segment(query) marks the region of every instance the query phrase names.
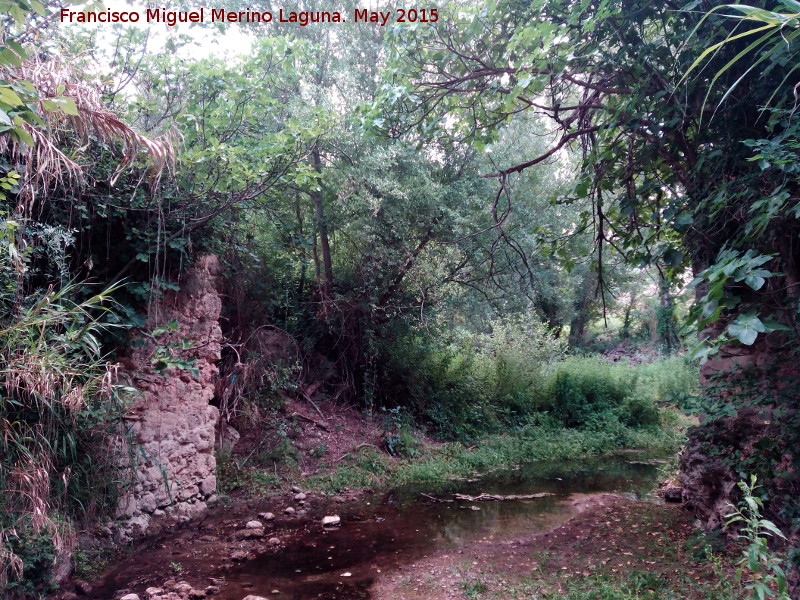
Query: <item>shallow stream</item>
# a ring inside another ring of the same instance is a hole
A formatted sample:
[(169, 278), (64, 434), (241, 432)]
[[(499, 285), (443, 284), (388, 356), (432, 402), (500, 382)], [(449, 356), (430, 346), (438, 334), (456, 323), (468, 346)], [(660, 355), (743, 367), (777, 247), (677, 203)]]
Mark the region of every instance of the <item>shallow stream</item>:
[[(279, 551), (270, 550), (242, 563), (232, 563), (214, 549), (214, 539), (222, 525), (246, 520), (255, 508), (244, 506), (229, 514), (218, 511), (200, 525), (150, 541), (111, 569), (93, 596), (110, 599), (116, 590), (127, 588), (139, 592), (148, 586), (160, 585), (166, 579), (164, 567), (172, 564), (175, 579), (186, 579), (201, 588), (213, 578), (225, 580), (217, 597), (221, 600), (240, 600), (250, 594), (285, 600), (325, 600), (369, 599), (371, 583), (382, 574), (399, 569), (437, 551), (457, 552), (460, 547), (485, 540), (498, 541), (526, 537), (555, 528), (576, 513), (576, 501), (590, 494), (609, 492), (653, 500), (662, 461), (636, 454), (627, 453), (599, 459), (553, 463), (536, 463), (466, 481), (454, 481), (438, 488), (393, 490), (382, 497), (369, 496), (356, 503), (321, 507), (325, 513), (337, 512), (342, 518), (342, 527), (326, 530), (321, 527), (315, 510), (313, 519), (278, 524), (267, 536), (278, 536), (282, 542)], [(512, 495), (548, 494), (538, 498), (497, 501), (452, 501), (454, 492), (474, 496), (481, 494)]]

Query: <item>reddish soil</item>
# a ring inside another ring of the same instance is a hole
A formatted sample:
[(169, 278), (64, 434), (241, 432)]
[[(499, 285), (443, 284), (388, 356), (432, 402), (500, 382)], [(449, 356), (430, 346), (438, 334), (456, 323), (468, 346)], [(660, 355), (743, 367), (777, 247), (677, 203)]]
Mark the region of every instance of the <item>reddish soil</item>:
[[(327, 471), (339, 465), (349, 454), (370, 447), (385, 453), (383, 438), (384, 432), (384, 417), (380, 413), (370, 416), (352, 406), (320, 401), (313, 403), (290, 398), (275, 417), (269, 418), (263, 414), (253, 415), (249, 418), (240, 418), (235, 425), (241, 436), (233, 451), (233, 457), (240, 461), (246, 461), (262, 468), (271, 467), (272, 458), (285, 458), (287, 448), (296, 462), (298, 475), (305, 476)], [(436, 443), (418, 434), (428, 444)], [(265, 426), (265, 423), (273, 423), (278, 426)]]
[[(637, 571), (662, 581), (665, 587), (685, 600), (705, 598), (705, 591), (718, 585), (719, 579), (706, 561), (696, 561), (692, 555), (698, 544), (691, 514), (678, 505), (659, 505), (634, 501), (614, 494), (601, 494), (577, 499), (578, 514), (550, 532), (516, 540), (498, 541), (483, 540), (454, 552), (441, 552), (406, 566), (378, 580), (373, 589), (373, 600), (463, 600), (467, 598), (516, 598), (520, 592), (516, 586), (521, 582), (537, 586), (541, 593), (559, 595), (590, 577), (607, 576), (610, 580), (626, 578)], [(733, 569), (724, 566), (726, 579), (733, 580)], [(481, 590), (486, 594), (466, 595), (468, 589)]]

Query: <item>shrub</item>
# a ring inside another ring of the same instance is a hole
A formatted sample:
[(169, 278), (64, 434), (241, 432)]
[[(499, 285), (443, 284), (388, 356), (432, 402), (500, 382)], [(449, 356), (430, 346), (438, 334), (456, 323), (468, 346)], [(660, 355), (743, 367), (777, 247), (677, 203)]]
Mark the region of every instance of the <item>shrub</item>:
[(587, 426), (592, 419), (603, 413), (611, 413), (622, 405), (630, 393), (633, 382), (626, 378), (621, 378), (620, 368), (613, 368), (599, 360), (590, 358), (573, 358), (559, 365), (552, 383), (549, 396), (549, 410), (563, 426), (570, 428), (579, 428)]
[(105, 305), (112, 290), (107, 290), (81, 303), (70, 301), (69, 296), (77, 293), (77, 286), (68, 286), (57, 292), (49, 292), (36, 299), (27, 308), (16, 306), (13, 313), (0, 322), (0, 438), (0, 520), (0, 587), (34, 584), (41, 579), (48, 560), (68, 546), (63, 531), (54, 516), (56, 508), (68, 517), (81, 516), (91, 512), (103, 502), (103, 493), (113, 489), (110, 472), (91, 456), (103, 456), (96, 449), (104, 434), (118, 424), (124, 407), (120, 391), (101, 351), (99, 336), (105, 327), (98, 318), (109, 312)]
[(563, 358), (564, 342), (554, 337), (543, 324), (534, 320), (509, 319), (492, 321), (487, 333), (451, 332), (450, 336), (425, 334), (403, 337), (384, 347), (384, 361), (380, 385), (383, 405), (397, 407), (428, 425), (439, 438), (471, 443), (482, 436), (520, 428), (544, 418), (559, 427), (617, 430), (618, 426), (637, 428), (658, 426), (661, 421), (660, 405), (672, 404), (694, 395), (698, 376), (696, 367), (683, 357), (670, 357), (647, 364), (632, 365), (626, 362), (611, 362), (599, 356)]

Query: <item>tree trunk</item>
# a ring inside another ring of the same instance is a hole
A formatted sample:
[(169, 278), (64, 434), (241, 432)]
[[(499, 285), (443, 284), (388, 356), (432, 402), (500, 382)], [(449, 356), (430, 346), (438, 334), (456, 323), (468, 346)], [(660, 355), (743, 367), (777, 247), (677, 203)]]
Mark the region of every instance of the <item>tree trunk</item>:
[[(317, 231), (321, 250), (324, 274), (323, 289), (326, 295), (330, 293), (334, 280), (331, 254), (327, 226), (325, 218), (323, 194), (321, 188), (313, 191), (311, 195), (314, 202)], [(312, 150), (313, 165), (318, 174), (322, 174), (322, 166), (319, 148), (316, 144)]]
[(626, 307), (624, 315), (623, 324), (621, 335), (623, 340), (629, 339), (631, 336), (631, 325), (633, 308), (634, 308), (636, 300), (636, 294), (632, 293), (630, 300)]
[(575, 314), (570, 323), (570, 331), (568, 341), (569, 347), (573, 348), (581, 346), (585, 340), (586, 327), (589, 319), (589, 309), (592, 295), (592, 291), (595, 286), (595, 280), (591, 271), (587, 271), (577, 291), (577, 295), (575, 303)]
[(301, 250), (301, 267), (297, 291), (297, 297), (302, 298), (305, 286), (305, 282), (307, 267), (307, 252), (303, 227), (303, 221), (300, 201), (298, 200), (295, 204), (295, 213), (297, 220), (299, 237), (302, 243)]
[(665, 348), (668, 353), (672, 351), (678, 346), (678, 338), (676, 330), (676, 325), (674, 313), (674, 301), (670, 290), (670, 286), (669, 282), (661, 272), (659, 275), (659, 306), (657, 316), (657, 323), (656, 327), (657, 343)]

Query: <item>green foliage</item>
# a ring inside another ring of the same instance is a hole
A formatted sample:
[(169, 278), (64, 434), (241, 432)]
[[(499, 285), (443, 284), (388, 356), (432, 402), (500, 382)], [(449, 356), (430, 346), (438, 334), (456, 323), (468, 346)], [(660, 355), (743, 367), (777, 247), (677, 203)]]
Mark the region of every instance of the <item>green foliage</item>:
[(280, 489), (281, 481), (280, 477), (275, 473), (258, 468), (244, 460), (237, 460), (228, 453), (218, 453), (217, 458), (217, 476), (219, 484), (219, 489), (224, 495), (236, 491), (241, 492), (246, 498), (261, 498), (273, 495)]
[(388, 452), (393, 456), (401, 456), (411, 458), (418, 456), (418, 448), (419, 443), (414, 437), (411, 430), (412, 424), (409, 414), (402, 409), (404, 408), (399, 406), (391, 409), (382, 409), (384, 414), (381, 436), (383, 444)]
[[(732, 310), (742, 302), (742, 296), (730, 294), (730, 285), (743, 282), (754, 291), (758, 291), (765, 285), (766, 279), (776, 274), (762, 267), (774, 259), (774, 255), (758, 255), (751, 249), (744, 253), (727, 249), (722, 251), (713, 265), (704, 271), (691, 283), (691, 288), (702, 284), (705, 293), (694, 306), (690, 315), (690, 321), (701, 329), (718, 320), (724, 310)], [(695, 355), (704, 356), (716, 350), (722, 345), (736, 339), (743, 344), (752, 346), (759, 334), (774, 331), (786, 331), (788, 328), (772, 319), (761, 320), (754, 309), (746, 313), (740, 313), (727, 327), (728, 336), (718, 336), (711, 345), (703, 341), (695, 351)]]
[(790, 600), (786, 575), (783, 565), (786, 561), (770, 550), (768, 544), (768, 537), (774, 537), (785, 541), (786, 536), (769, 520), (762, 517), (763, 500), (755, 494), (759, 486), (755, 475), (751, 475), (749, 482), (741, 480), (738, 484), (743, 496), (739, 507), (730, 506), (733, 510), (727, 517), (726, 527), (736, 524), (741, 526), (739, 537), (749, 543), (740, 562), (738, 574), (740, 579), (746, 571), (748, 581), (745, 588), (752, 600), (763, 600), (768, 597), (780, 600)]
[(171, 320), (165, 326), (157, 327), (147, 336), (156, 341), (156, 345), (149, 361), (155, 373), (166, 374), (168, 370), (173, 368), (186, 370), (195, 376), (199, 374), (195, 358), (184, 358), (181, 354), (185, 351), (195, 347), (195, 342), (182, 338), (175, 340), (170, 339), (164, 344), (159, 343), (159, 338), (178, 330), (179, 325), (176, 320)]
[(649, 364), (635, 365), (611, 363), (601, 358), (569, 358), (557, 367), (545, 401), (541, 408), (547, 411), (566, 427), (603, 427), (605, 422), (617, 420), (630, 427), (643, 427), (657, 425), (660, 419), (658, 406), (673, 402), (678, 398), (692, 395), (695, 387), (696, 369), (686, 359), (675, 357), (660, 360)]
[(664, 454), (675, 451), (681, 443), (683, 433), (672, 427), (666, 427), (637, 430), (622, 426), (601, 430), (567, 430), (544, 418), (544, 423), (533, 423), (517, 429), (512, 433), (497, 434), (484, 437), (474, 446), (456, 442), (421, 449), (419, 458), (411, 461), (396, 461), (367, 448), (330, 473), (314, 476), (307, 481), (308, 485), (332, 493), (354, 488), (390, 484), (396, 486), (422, 485), (429, 491), (448, 484), (453, 478), (470, 478), (479, 473), (510, 469), (520, 464), (546, 460), (564, 460), (605, 454), (624, 448), (633, 448)]
[(318, 445), (311, 449), (310, 455), (315, 458), (320, 459), (327, 455), (328, 449), (327, 442), (323, 441), (318, 444)]
[(427, 423), (437, 435), (446, 439), (470, 441), (483, 435), (523, 427), (532, 422), (556, 424), (561, 427), (603, 429), (657, 426), (660, 422), (660, 407), (682, 401), (687, 402), (696, 395), (697, 368), (685, 358), (673, 357), (636, 365), (593, 357), (572, 357), (559, 361), (564, 352), (565, 342), (555, 337), (536, 319), (528, 320), (512, 319), (492, 321), (490, 333), (478, 334), (461, 333), (448, 345), (443, 337), (421, 336), (395, 340), (380, 373), (382, 392), (386, 398), (398, 403), (398, 414), (413, 415)]
[[(714, 85), (727, 71), (744, 72), (725, 92), (720, 103), (733, 93), (737, 86), (757, 67), (761, 65), (769, 70), (774, 59), (785, 53), (787, 49), (800, 33), (797, 29), (800, 24), (800, 4), (792, 0), (781, 0), (781, 7), (787, 12), (780, 12), (756, 6), (741, 4), (731, 4), (715, 6), (705, 13), (695, 29), (694, 34), (708, 18), (717, 15), (746, 24), (745, 30), (740, 32), (732, 31), (721, 41), (714, 43), (704, 50), (691, 65), (684, 75), (681, 81), (685, 79), (702, 64), (733, 43), (747, 38), (747, 45), (717, 71), (713, 76), (706, 100), (711, 93)], [(721, 10), (731, 11), (726, 13)]]
[(84, 547), (75, 548), (72, 554), (72, 560), (74, 567), (73, 576), (80, 579), (91, 580), (97, 578), (106, 568), (110, 560), (114, 553), (114, 549), (106, 544), (100, 543), (96, 545), (88, 544)]
[[(597, 228), (598, 291), (606, 287), (603, 264), (604, 242), (635, 263), (655, 265), (667, 276), (679, 274), (691, 264), (702, 285), (692, 317), (700, 328), (717, 321), (712, 350), (732, 340), (751, 346), (762, 334), (791, 326), (795, 319), (794, 304), (778, 277), (794, 277), (795, 264), (785, 236), (797, 231), (797, 179), (791, 170), (797, 162), (796, 123), (788, 106), (796, 64), (797, 13), (794, 3), (783, 3), (784, 12), (743, 5), (724, 5), (705, 14), (647, 3), (576, 5), (542, 0), (521, 8), (511, 3), (479, 2), (458, 9), (459, 28), (445, 33), (437, 27), (395, 28), (382, 95), (371, 109), (391, 114), (380, 126), (393, 132), (411, 131), (425, 141), (444, 137), (472, 140), (479, 148), (500, 138), (506, 123), (535, 106), (539, 119), (550, 118), (556, 131), (549, 148), (496, 164), (493, 171), (506, 194), (517, 173), (535, 169), (555, 152), (579, 139), (583, 151), (572, 191), (564, 200), (576, 207), (578, 228)], [(672, 337), (669, 311), (661, 311), (657, 328), (663, 335)], [(771, 85), (752, 85), (745, 92), (739, 84), (750, 77)], [(694, 70), (702, 63), (716, 74), (710, 80)], [(743, 121), (754, 124), (745, 139), (736, 132)], [(488, 34), (495, 22), (507, 24), (502, 33)], [(553, 101), (544, 105), (532, 100), (549, 94)], [(765, 296), (772, 298), (770, 310), (764, 311)], [(477, 48), (472, 41), (479, 34), (484, 44)], [(777, 108), (764, 110), (777, 97)], [(702, 117), (713, 106), (714, 118)], [(769, 270), (760, 266), (772, 259)]]
[(57, 556), (58, 549), (52, 533), (45, 531), (37, 530), (31, 522), (24, 524), (19, 524), (15, 531), (16, 535), (8, 539), (8, 550), (20, 561), (23, 576), (18, 579), (12, 579), (7, 585), (0, 588), (12, 598), (42, 598), (56, 591), (57, 587), (52, 580), (51, 568)]
[[(3, 392), (0, 398), (0, 437), (3, 451), (0, 456), (0, 552), (5, 560), (0, 576), (0, 584), (27, 576), (24, 571), (25, 560), (15, 557), (14, 545), (24, 531), (25, 540), (46, 540), (60, 553), (64, 543), (52, 515), (57, 508), (69, 517), (84, 517), (108, 508), (112, 504), (117, 476), (111, 466), (104, 463), (97, 449), (104, 436), (120, 424), (124, 406), (122, 395), (126, 390), (115, 384), (100, 345), (99, 336), (107, 326), (103, 322), (113, 290), (106, 290), (82, 302), (75, 302), (69, 298), (79, 290), (73, 285), (29, 300), (28, 304), (4, 319), (0, 325), (0, 376)], [(19, 547), (35, 553), (27, 541)], [(32, 576), (40, 577), (37, 566)]]
[(573, 359), (558, 367), (552, 386), (552, 398), (549, 412), (566, 427), (598, 427), (597, 419), (601, 420), (622, 405), (630, 389), (629, 382), (610, 377), (606, 367), (591, 359)]
[[(35, 86), (22, 77), (4, 77), (0, 90), (0, 136), (8, 135), (17, 142), (33, 146), (35, 142), (25, 125), (39, 125), (41, 121), (38, 108), (39, 95)], [(28, 2), (24, 0), (8, 0), (0, 9), (5, 21), (0, 29), (2, 33), (2, 44), (0, 44), (0, 67), (6, 76), (10, 68), (22, 66), (24, 61), (29, 58), (29, 53), (20, 42), (24, 40), (24, 33), (26, 21), (49, 16), (47, 3), (43, 3), (38, 0)], [(63, 97), (49, 98), (43, 106), (46, 110), (57, 111), (74, 114), (76, 107), (73, 99)]]

